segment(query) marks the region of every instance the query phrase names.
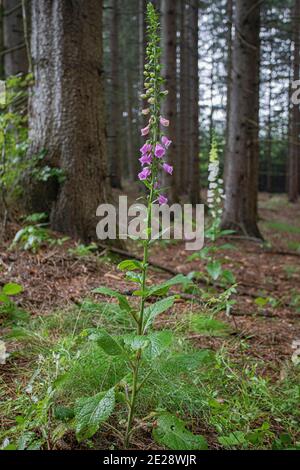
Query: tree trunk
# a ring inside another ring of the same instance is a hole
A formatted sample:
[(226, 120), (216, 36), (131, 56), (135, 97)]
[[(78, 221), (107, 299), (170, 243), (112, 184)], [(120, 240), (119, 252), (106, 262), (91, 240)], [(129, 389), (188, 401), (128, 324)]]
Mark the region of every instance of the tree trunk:
[(119, 0), (112, 0), (111, 34), (110, 39), (111, 69), (111, 97), (110, 95), (111, 103), (111, 127), (110, 131), (111, 133), (110, 137), (111, 141), (110, 164), (110, 181), (113, 188), (121, 189), (121, 175), (120, 140), (120, 83), (119, 76), (120, 72), (119, 67), (120, 60), (119, 51), (119, 18), (120, 14), (119, 7)]
[(199, 11), (198, 0), (190, 0), (190, 13), (189, 17), (190, 31), (190, 135), (189, 139), (191, 143), (190, 166), (190, 174), (189, 199), (192, 204), (196, 204), (200, 203), (200, 168), (199, 145), (199, 63), (198, 54), (199, 32)]
[(96, 207), (108, 199), (106, 178), (104, 112), (103, 94), (102, 45), (101, 27), (102, 23), (102, 0), (32, 0), (32, 51), (34, 67), (35, 84), (31, 98), (30, 127), (31, 155), (37, 155), (46, 150), (45, 163), (52, 167), (59, 167), (63, 170), (65, 178), (63, 183), (33, 185), (30, 189), (30, 200), (34, 211), (51, 209), (51, 227), (74, 238), (80, 238), (86, 241), (96, 237)]
[(168, 153), (168, 163), (174, 166), (174, 175), (171, 177), (164, 174), (164, 186), (169, 187), (169, 199), (171, 203), (178, 202), (178, 193), (176, 185), (176, 172), (180, 170), (176, 166), (177, 139), (176, 138), (176, 118), (177, 114), (176, 110), (177, 106), (176, 59), (177, 29), (176, 14), (177, 0), (162, 0), (161, 4), (162, 20), (162, 30), (163, 52), (162, 62), (163, 64), (163, 75), (166, 81), (166, 87), (169, 92), (163, 106), (162, 113), (170, 122), (170, 126), (167, 131), (169, 138), (173, 143)]
[(273, 54), (271, 50), (270, 57), (270, 74), (268, 86), (268, 109), (267, 128), (267, 132), (266, 139), (267, 139), (265, 148), (266, 162), (266, 188), (267, 192), (272, 193), (272, 110), (273, 88), (273, 82), (274, 78), (273, 73)]
[(226, 127), (225, 142), (224, 165), (224, 179), (226, 182), (227, 174), (227, 165), (229, 149), (228, 150), (229, 132), (229, 121), (231, 101), (232, 77), (232, 51), (233, 29), (233, 0), (227, 0), (227, 4), (226, 8), (227, 12), (227, 36), (226, 40), (227, 52), (227, 62), (226, 66), (227, 78), (227, 88), (226, 111)]
[(4, 13), (3, 22), (4, 52), (4, 68), (6, 77), (20, 73), (28, 73), (28, 63), (24, 35), (22, 8), (21, 0), (3, 0), (3, 9)]
[(236, 33), (234, 41), (231, 100), (229, 121), (228, 170), (226, 185), (226, 193), (225, 208), (223, 220), (223, 227), (233, 229), (248, 236), (261, 237), (257, 224), (258, 167), (259, 151), (258, 131), (259, 127), (259, 90), (260, 36), (260, 2), (253, 3), (253, 0), (236, 0)]
[(188, 36), (189, 21), (188, 11), (189, 7), (186, 5), (186, 1), (182, 0), (180, 3), (180, 76), (179, 88), (180, 100), (179, 110), (178, 141), (180, 160), (180, 165), (179, 169), (180, 173), (180, 177), (178, 187), (179, 194), (184, 195), (188, 193), (189, 180), (189, 176), (188, 172), (189, 168), (190, 143), (189, 138), (189, 107), (190, 103), (189, 98), (189, 59)]
[[(291, 113), (291, 140), (289, 148), (290, 151), (289, 156), (288, 181), (288, 197), (290, 202), (296, 202), (298, 199), (299, 188), (298, 184), (299, 172), (299, 154), (300, 144), (299, 140), (300, 124), (300, 114), (299, 105), (293, 105)], [(293, 15), (293, 37), (294, 47), (293, 70), (293, 80), (299, 80), (300, 66), (300, 0), (295, 0)]]

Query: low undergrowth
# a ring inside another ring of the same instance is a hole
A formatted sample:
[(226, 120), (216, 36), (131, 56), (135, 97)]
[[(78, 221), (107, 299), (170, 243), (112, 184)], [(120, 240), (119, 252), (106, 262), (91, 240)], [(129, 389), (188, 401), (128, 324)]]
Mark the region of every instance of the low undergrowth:
[[(123, 357), (107, 355), (99, 345), (89, 337), (89, 331), (105, 328), (115, 335), (122, 334), (130, 327), (129, 321), (117, 304), (104, 302), (96, 303), (94, 299), (87, 299), (80, 307), (31, 320), (30, 325), (20, 323), (9, 331), (5, 340), (14, 350), (6, 363), (10, 373), (1, 379), (1, 400), (0, 411), (2, 426), (0, 437), (3, 449), (53, 449), (62, 448), (70, 441), (75, 442), (74, 408), (78, 399), (95, 395), (116, 386), (117, 401), (120, 390), (120, 399), (110, 418), (93, 437), (83, 440), (80, 447), (105, 448), (108, 440), (112, 448), (120, 446), (122, 433), (126, 426), (126, 414), (122, 405), (121, 382), (130, 371)], [(173, 325), (169, 332), (171, 341), (168, 348), (155, 364), (150, 375), (146, 357), (140, 372), (141, 379), (146, 378), (137, 402), (135, 425), (147, 439), (159, 441), (161, 447), (168, 447), (168, 441), (158, 440), (156, 435), (157, 419), (165, 421), (158, 426), (169, 426), (173, 420), (184, 421), (184, 433), (192, 431), (194, 436), (205, 436), (209, 448), (250, 449), (266, 449), (299, 448), (298, 426), (300, 389), (299, 384), (299, 366), (285, 365), (283, 379), (275, 381), (259, 375), (260, 363), (247, 356), (247, 350), (238, 360), (223, 348), (216, 352), (195, 348), (187, 338), (190, 328), (194, 328), (195, 313), (191, 317), (186, 313), (191, 320), (182, 325)], [(156, 418), (155, 413), (167, 408), (168, 412)], [(211, 329), (202, 334), (215, 334)], [(209, 319), (209, 311), (196, 315), (206, 315)], [(145, 420), (149, 415), (153, 415), (152, 421)], [(230, 341), (240, 341), (239, 337)]]

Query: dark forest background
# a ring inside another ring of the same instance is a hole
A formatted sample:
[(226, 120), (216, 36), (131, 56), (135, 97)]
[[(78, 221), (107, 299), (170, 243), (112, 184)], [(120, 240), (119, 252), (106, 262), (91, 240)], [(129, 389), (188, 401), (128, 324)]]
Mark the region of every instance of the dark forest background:
[[(299, 192), (299, 108), (291, 103), (292, 82), (299, 78), (300, 0), (218, 0), (212, 1), (184, 0), (155, 0), (155, 4), (161, 15), (164, 74), (169, 92), (163, 113), (171, 120), (169, 136), (174, 143), (171, 159), (175, 167), (174, 178), (170, 179), (169, 196), (173, 202), (181, 201), (200, 202), (207, 184), (208, 157), (213, 135), (217, 138), (227, 195), (223, 224), (250, 235), (259, 236), (257, 225), (257, 190), (280, 193), (287, 192), (290, 202), (296, 202)], [(139, 149), (141, 144), (140, 131), (146, 119), (141, 115), (146, 31), (145, 18), (146, 0), (91, 0), (87, 1), (33, 0), (2, 0), (0, 26), (1, 78), (33, 73), (27, 81), (29, 98), (28, 116), (29, 134), (24, 160), (44, 154), (43, 163), (53, 170), (49, 177), (37, 182), (32, 177), (32, 171), (24, 171), (25, 179), (24, 201), (29, 212), (45, 212), (51, 215), (52, 228), (83, 239), (91, 238), (95, 225), (93, 215), (98, 204), (110, 198), (111, 188), (127, 190), (137, 180)], [(27, 111), (24, 107), (17, 111), (27, 117)], [(60, 170), (65, 177), (59, 179)]]

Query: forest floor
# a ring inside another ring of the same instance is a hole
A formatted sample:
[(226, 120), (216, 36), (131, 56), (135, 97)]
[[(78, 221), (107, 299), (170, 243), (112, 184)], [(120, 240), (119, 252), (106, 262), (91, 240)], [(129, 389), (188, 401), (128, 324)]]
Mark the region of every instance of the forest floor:
[[(285, 196), (261, 194), (259, 203), (260, 229), (265, 239), (264, 243), (232, 237), (226, 241), (233, 246), (217, 255), (234, 274), (238, 285), (230, 313), (221, 310), (213, 317), (220, 323), (206, 328), (191, 328), (185, 322), (195, 314), (210, 314), (205, 295), (218, 296), (225, 290), (217, 286), (206, 285), (204, 277), (199, 280), (199, 287), (204, 294), (204, 301), (200, 292), (179, 296), (173, 309), (157, 318), (156, 329), (168, 328), (180, 335), (193, 351), (210, 350), (216, 352), (218, 376), (210, 371), (201, 383), (206, 383), (206, 392), (191, 391), (191, 401), (198, 410), (185, 405), (179, 415), (192, 423), (192, 428), (206, 437), (210, 448), (281, 448), (299, 445), (299, 425), (300, 301), (300, 205), (287, 204)], [(104, 285), (128, 294), (132, 288), (116, 265), (124, 258), (106, 251), (94, 253), (80, 248), (70, 241), (59, 245), (44, 246), (35, 254), (28, 251), (8, 250), (9, 241), (0, 245), (0, 258), (1, 286), (11, 281), (23, 285), (24, 291), (17, 297), (10, 317), (0, 310), (0, 325), (9, 356), (5, 364), (0, 365), (2, 391), (0, 408), (1, 438), (20, 447), (36, 442), (44, 448), (103, 448), (114, 445), (119, 448), (118, 438), (106, 429), (87, 444), (78, 445), (72, 432), (59, 431), (56, 424), (46, 422), (50, 415), (40, 417), (31, 404), (39, 400), (55, 374), (53, 365), (57, 359), (55, 354), (68, 356), (81, 346), (79, 342), (70, 346), (66, 338), (85, 328), (99, 324), (99, 311), (93, 309), (95, 299), (91, 300), (91, 289)], [(186, 252), (182, 243), (162, 242), (153, 249), (151, 260), (165, 267), (169, 272), (153, 267), (150, 271), (150, 283), (156, 284), (172, 277), (171, 271), (186, 274), (205, 271), (205, 262), (200, 259), (189, 261), (190, 252)], [(62, 366), (63, 372), (71, 370), (73, 380), (77, 373), (86, 385), (71, 383), (78, 396), (97, 392), (95, 371), (83, 372), (74, 366), (74, 355), (71, 363)], [(158, 448), (151, 438), (151, 430), (142, 427), (131, 445), (136, 448)], [(61, 403), (72, 403), (74, 397), (69, 389), (60, 399)], [(19, 320), (18, 311), (29, 312), (29, 319)], [(50, 436), (54, 429), (59, 436), (55, 439)], [(86, 367), (94, 368), (92, 360)], [(176, 407), (183, 397), (177, 397)], [(41, 437), (38, 425), (44, 429)]]

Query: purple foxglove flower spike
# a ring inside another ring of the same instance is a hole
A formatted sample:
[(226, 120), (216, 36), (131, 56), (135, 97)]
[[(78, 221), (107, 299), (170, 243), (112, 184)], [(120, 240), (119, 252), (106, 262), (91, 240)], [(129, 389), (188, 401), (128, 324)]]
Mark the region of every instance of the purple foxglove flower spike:
[(162, 144), (166, 147), (164, 148), (168, 149), (172, 143), (172, 141), (167, 138), (169, 137), (163, 136), (162, 139)]
[(144, 154), (139, 160), (142, 165), (142, 166), (147, 165), (151, 165), (152, 161), (152, 155), (150, 154)]
[(169, 174), (172, 175), (173, 171), (173, 167), (172, 166), (165, 163), (164, 162), (163, 167), (164, 171)]
[(147, 179), (151, 174), (151, 169), (147, 167), (143, 169), (143, 171), (138, 174), (138, 179), (142, 181)]
[(155, 155), (157, 158), (161, 158), (165, 155), (166, 151), (162, 145), (160, 144), (156, 144), (155, 151)]
[(161, 205), (169, 203), (168, 202), (168, 200), (165, 196), (161, 195), (160, 195), (158, 199), (159, 204)]
[(141, 147), (140, 151), (142, 154), (143, 155), (148, 153), (151, 152), (152, 148), (151, 144), (144, 144), (143, 147)]
[(165, 119), (164, 117), (160, 117), (160, 124), (165, 127), (168, 127), (170, 123), (169, 120)]

